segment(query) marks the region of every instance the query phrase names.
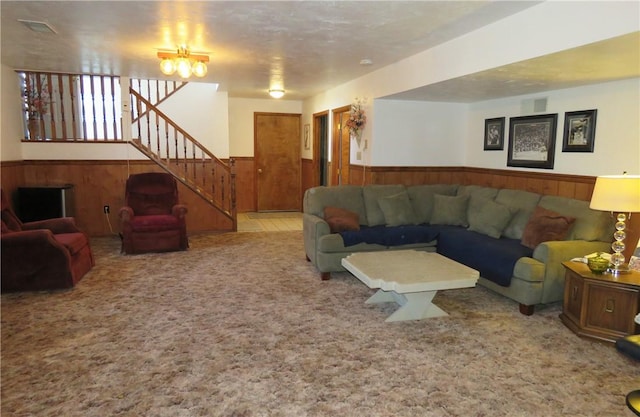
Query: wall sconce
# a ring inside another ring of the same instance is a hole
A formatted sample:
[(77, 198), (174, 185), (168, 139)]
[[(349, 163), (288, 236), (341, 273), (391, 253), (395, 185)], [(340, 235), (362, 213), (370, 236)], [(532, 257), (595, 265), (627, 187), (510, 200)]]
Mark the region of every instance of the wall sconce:
[(270, 89), (269, 91), (269, 95), (273, 98), (278, 99), (283, 97), (285, 93), (285, 91), (281, 89)]
[(176, 52), (160, 51), (156, 55), (161, 59), (160, 68), (162, 73), (166, 75), (172, 75), (177, 72), (181, 78), (187, 78), (193, 74), (198, 77), (204, 77), (207, 73), (207, 67), (205, 63), (209, 61), (209, 56), (201, 54), (192, 54), (186, 46), (180, 46)]

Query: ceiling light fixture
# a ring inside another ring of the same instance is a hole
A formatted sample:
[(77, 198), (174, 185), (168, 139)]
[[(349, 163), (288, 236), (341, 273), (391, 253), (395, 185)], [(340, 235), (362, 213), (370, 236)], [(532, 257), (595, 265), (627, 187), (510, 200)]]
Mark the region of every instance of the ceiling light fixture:
[(191, 53), (186, 46), (179, 46), (177, 52), (159, 51), (156, 56), (161, 59), (160, 68), (162, 73), (166, 75), (172, 75), (177, 72), (181, 78), (189, 78), (192, 74), (198, 77), (204, 77), (207, 73), (207, 67), (205, 63), (209, 61), (209, 55)]
[(285, 91), (281, 89), (270, 89), (269, 91), (269, 95), (273, 98), (278, 99), (283, 97), (285, 93)]
[(31, 30), (35, 32), (44, 33), (51, 33), (56, 34), (57, 32), (46, 22), (36, 21), (30, 20), (18, 19), (18, 21), (27, 27)]

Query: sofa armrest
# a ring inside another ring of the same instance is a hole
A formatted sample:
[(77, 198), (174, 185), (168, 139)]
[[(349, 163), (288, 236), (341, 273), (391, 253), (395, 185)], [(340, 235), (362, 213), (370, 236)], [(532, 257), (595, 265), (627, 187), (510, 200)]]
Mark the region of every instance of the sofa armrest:
[(325, 235), (331, 234), (328, 223), (323, 219), (315, 215), (304, 213), (303, 216), (303, 232), (305, 253), (311, 262), (316, 266), (316, 251), (318, 239)]
[(81, 232), (77, 226), (74, 217), (65, 217), (63, 218), (56, 218), (37, 221), (25, 223), (24, 222), (21, 229), (26, 231), (43, 229), (50, 230), (54, 234), (68, 233), (72, 233)]
[(543, 303), (547, 302), (560, 301), (553, 298), (552, 294), (562, 294), (564, 290), (564, 282), (565, 270), (561, 263), (563, 262), (595, 252), (604, 252), (608, 251), (611, 243), (598, 241), (569, 240), (567, 241), (550, 241), (539, 244), (535, 249), (533, 253), (533, 258), (545, 264), (545, 270), (543, 295), (542, 300)]

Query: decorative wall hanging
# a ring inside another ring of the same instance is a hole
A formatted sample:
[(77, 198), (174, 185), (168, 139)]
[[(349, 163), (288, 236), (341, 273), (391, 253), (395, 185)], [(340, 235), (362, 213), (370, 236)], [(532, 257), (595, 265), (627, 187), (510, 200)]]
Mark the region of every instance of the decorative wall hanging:
[(597, 110), (592, 110), (588, 110), (569, 112), (565, 112), (564, 130), (563, 145), (562, 152), (594, 152), (594, 144), (596, 124)]
[(504, 150), (504, 139), (505, 117), (497, 118), (485, 119), (484, 142), (484, 150)]
[(507, 165), (514, 167), (522, 167), (552, 169), (554, 164), (555, 143), (557, 123), (557, 114), (548, 114), (546, 115), (539, 115), (510, 118), (509, 137), (508, 158)]
[(360, 143), (362, 132), (366, 124), (367, 119), (363, 108), (365, 100), (356, 98), (356, 102), (351, 105), (351, 107), (348, 120), (346, 122), (346, 126), (348, 127), (351, 137), (355, 139), (360, 147)]

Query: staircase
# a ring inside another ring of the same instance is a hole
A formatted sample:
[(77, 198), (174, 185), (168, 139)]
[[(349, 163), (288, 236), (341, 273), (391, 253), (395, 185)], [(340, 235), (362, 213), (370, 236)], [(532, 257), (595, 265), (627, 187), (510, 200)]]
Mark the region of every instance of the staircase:
[[(185, 86), (187, 82), (130, 79), (128, 87), (131, 107), (131, 139), (129, 143), (207, 202), (224, 217), (231, 221), (233, 231), (237, 231), (237, 222), (234, 162), (232, 158), (225, 162), (216, 157), (192, 136), (157, 107)], [(23, 71), (18, 73), (21, 89), (21, 98), (23, 102), (25, 141), (54, 141), (62, 143), (94, 142), (117, 142), (124, 143), (127, 126), (122, 126), (121, 92), (120, 77), (107, 75), (79, 74), (65, 74)]]
[[(234, 161), (231, 157), (227, 163), (219, 159), (157, 107), (162, 102), (183, 87), (187, 83), (161, 82), (154, 82), (156, 89), (149, 81), (145, 89), (140, 79), (135, 89), (135, 80), (132, 80), (129, 90), (131, 99), (132, 140), (130, 144), (145, 155), (211, 205), (224, 216), (233, 222), (233, 231), (237, 231), (237, 221)], [(150, 101), (155, 98), (155, 104)]]

